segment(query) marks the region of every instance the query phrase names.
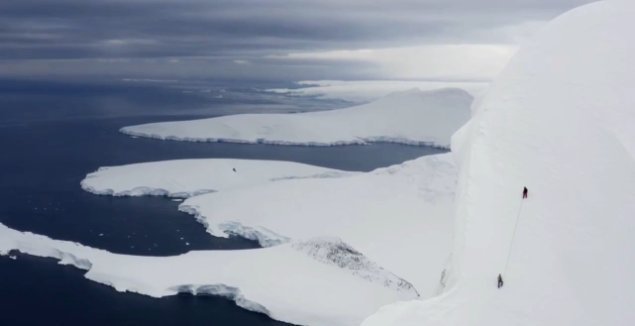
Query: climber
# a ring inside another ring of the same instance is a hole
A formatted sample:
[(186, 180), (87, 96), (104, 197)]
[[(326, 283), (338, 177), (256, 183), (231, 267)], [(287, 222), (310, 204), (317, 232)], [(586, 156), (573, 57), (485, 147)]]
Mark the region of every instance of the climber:
[(498, 276), (498, 288), (501, 289), (499, 288), (503, 287), (504, 282), (503, 281), (502, 276), (500, 273)]
[(523, 192), (523, 199), (527, 198), (528, 196), (528, 191), (527, 187), (524, 187)]
[(234, 171), (232, 172), (237, 172), (236, 168), (231, 169)]

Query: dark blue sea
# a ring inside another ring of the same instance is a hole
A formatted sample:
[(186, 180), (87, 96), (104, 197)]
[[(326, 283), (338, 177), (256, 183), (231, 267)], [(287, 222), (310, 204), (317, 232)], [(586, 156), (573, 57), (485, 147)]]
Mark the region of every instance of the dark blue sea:
[[(238, 85), (227, 82), (174, 82), (170, 83), (106, 82), (64, 82), (0, 80), (0, 222), (16, 229), (43, 234), (53, 238), (73, 241), (118, 253), (146, 255), (172, 255), (200, 249), (235, 250), (258, 247), (257, 243), (239, 238), (213, 238), (189, 215), (177, 211), (177, 202), (158, 197), (120, 198), (91, 195), (78, 186), (84, 176), (102, 166), (181, 158), (231, 158), (287, 160), (346, 170), (366, 171), (441, 151), (433, 148), (387, 144), (360, 146), (319, 147), (173, 142), (129, 137), (118, 132), (122, 126), (155, 121), (181, 120), (247, 112), (289, 112), (342, 107), (349, 103), (311, 98), (288, 97), (263, 91), (268, 85)], [(261, 314), (245, 311), (227, 299), (186, 295), (156, 299), (136, 294), (120, 293), (109, 287), (85, 280), (81, 270), (56, 264), (53, 260), (19, 255), (17, 261), (0, 256), (0, 325), (287, 325)]]

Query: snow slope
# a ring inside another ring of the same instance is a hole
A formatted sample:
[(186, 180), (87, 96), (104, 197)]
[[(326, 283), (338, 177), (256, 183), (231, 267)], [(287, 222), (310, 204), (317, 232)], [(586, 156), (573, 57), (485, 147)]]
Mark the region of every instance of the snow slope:
[(142, 163), (111, 167), (102, 167), (98, 171), (88, 174), (81, 184), (83, 189), (92, 193), (119, 196), (130, 196), (153, 195), (176, 197), (188, 197), (199, 194), (228, 189), (253, 185), (274, 180), (305, 177), (334, 177), (349, 174), (341, 171), (298, 163), (278, 161), (227, 159), (190, 159), (186, 160), (176, 160)]
[(370, 103), (345, 109), (293, 114), (244, 114), (197, 120), (153, 123), (121, 128), (121, 132), (131, 135), (162, 139), (196, 141), (218, 141), (254, 143), (321, 145), (362, 144), (368, 142), (379, 141), (412, 144), (426, 144), (443, 147), (449, 147), (451, 134), (469, 119), (472, 96), (460, 89), (445, 89), (430, 91), (412, 90), (393, 94)]
[(412, 161), (367, 173), (338, 178), (312, 178), (294, 179), (201, 195), (189, 198), (180, 205), (181, 210), (194, 214), (213, 235), (220, 236), (235, 234), (258, 241), (265, 246), (283, 243), (289, 239), (302, 239), (320, 236), (336, 236), (344, 240), (389, 270), (414, 284), (422, 297), (429, 297), (435, 294), (441, 273), (447, 261), (451, 247), (453, 200), (456, 178), (456, 170), (450, 154), (423, 156)]
[(155, 297), (160, 297), (184, 292), (203, 295), (220, 295), (235, 301), (241, 307), (266, 314), (275, 319), (303, 325), (358, 325), (364, 317), (383, 304), (417, 297), (417, 293), (409, 283), (380, 267), (346, 244), (336, 239), (318, 238), (265, 249), (226, 251), (194, 251), (177, 256), (165, 257), (136, 256), (116, 254), (66, 241), (54, 240), (44, 236), (13, 230), (0, 223), (0, 255), (8, 255), (12, 250), (32, 255), (58, 259), (60, 264), (71, 265), (87, 271), (85, 277), (94, 281), (111, 286), (117, 290), (135, 292)]
[[(632, 246), (635, 235), (635, 102), (635, 44), (632, 34), (635, 24), (635, 2), (618, 0), (594, 3), (567, 12), (550, 23), (534, 41), (520, 50), (477, 107), (474, 118), (454, 136), (453, 146), (460, 163), (454, 260), (448, 271), (448, 288), (442, 296), (428, 301), (416, 301), (388, 306), (366, 320), (364, 326), (409, 325), (497, 326), (516, 325), (635, 325), (635, 251)], [(500, 272), (506, 284), (499, 291), (495, 279)], [(523, 186), (529, 187), (529, 198), (523, 201), (520, 194)]]

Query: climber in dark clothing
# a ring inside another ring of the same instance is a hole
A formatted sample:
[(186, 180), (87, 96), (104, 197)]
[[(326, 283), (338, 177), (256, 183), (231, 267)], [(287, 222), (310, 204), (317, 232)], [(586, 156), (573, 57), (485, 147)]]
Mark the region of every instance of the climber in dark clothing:
[(503, 287), (504, 282), (503, 281), (502, 276), (500, 273), (498, 276), (498, 288), (501, 289), (499, 288)]
[(232, 172), (237, 172), (236, 168), (231, 169), (234, 171)]
[(527, 198), (528, 196), (528, 191), (527, 187), (524, 187), (523, 192), (523, 199)]

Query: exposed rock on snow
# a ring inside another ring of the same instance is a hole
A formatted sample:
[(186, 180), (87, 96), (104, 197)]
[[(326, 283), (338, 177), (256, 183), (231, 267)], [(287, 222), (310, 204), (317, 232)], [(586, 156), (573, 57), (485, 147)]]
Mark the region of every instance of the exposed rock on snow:
[(386, 271), (344, 243), (322, 239), (261, 249), (226, 251), (194, 251), (177, 256), (165, 257), (136, 256), (116, 254), (66, 241), (54, 240), (44, 236), (14, 230), (0, 224), (0, 255), (7, 255), (14, 250), (34, 256), (57, 258), (60, 264), (71, 265), (86, 270), (85, 278), (113, 287), (118, 291), (135, 292), (155, 297), (186, 293), (223, 296), (233, 300), (241, 307), (266, 314), (275, 319), (303, 325), (358, 325), (363, 318), (381, 306), (391, 302), (416, 298), (417, 293), (407, 282)]
[(293, 114), (245, 114), (198, 120), (154, 123), (125, 127), (120, 131), (129, 135), (171, 140), (252, 143), (264, 143), (286, 145), (292, 144), (321, 146), (351, 144), (361, 144), (369, 142), (392, 142), (410, 144), (425, 144), (442, 147), (449, 147), (451, 134), (469, 119), (472, 96), (462, 89), (445, 89), (430, 91), (414, 90), (392, 94), (371, 103), (345, 109)]
[(416, 291), (410, 283), (387, 271), (373, 262), (369, 260), (362, 254), (351, 247), (339, 239), (333, 238), (317, 238), (307, 241), (297, 242), (292, 244), (293, 248), (304, 252), (315, 259), (324, 263), (337, 265), (340, 268), (349, 270), (355, 275), (359, 276), (372, 282), (381, 282), (386, 286), (395, 290)]
[[(442, 296), (431, 300), (400, 303), (384, 308), (364, 322), (365, 326), (451, 325), (456, 326), (559, 325), (635, 325), (635, 278), (635, 252), (632, 248), (635, 234), (635, 128), (635, 43), (631, 32), (634, 27), (635, 5), (634, 1), (616, 0), (593, 3), (568, 12), (551, 22), (536, 39), (519, 51), (476, 108), (475, 117), (454, 137), (453, 148), (460, 162), (459, 188), (457, 194), (457, 222), (454, 260), (449, 270), (448, 289)], [(501, 272), (505, 282), (503, 289), (496, 288), (496, 277)], [(523, 186), (529, 187), (529, 198), (521, 200)]]
[(341, 171), (298, 163), (279, 161), (228, 159), (185, 159), (132, 164), (112, 167), (102, 167), (98, 171), (88, 174), (81, 183), (82, 189), (96, 194), (120, 196), (135, 196), (150, 195), (176, 197), (188, 197), (210, 192), (242, 187), (284, 179), (310, 177), (336, 177), (355, 173)]

